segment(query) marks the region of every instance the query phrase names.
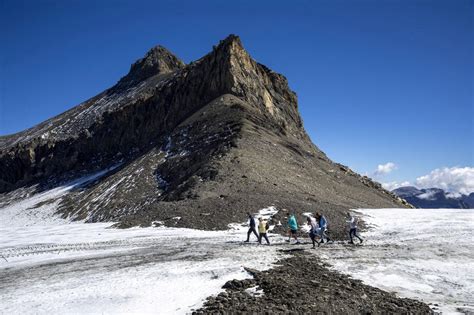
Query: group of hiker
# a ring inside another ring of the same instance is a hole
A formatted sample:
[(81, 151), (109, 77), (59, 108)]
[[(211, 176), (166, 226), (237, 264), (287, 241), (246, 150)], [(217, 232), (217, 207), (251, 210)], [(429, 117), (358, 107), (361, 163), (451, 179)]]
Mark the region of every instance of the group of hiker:
[[(317, 211), (314, 215), (310, 214), (306, 216), (307, 220), (307, 224), (309, 227), (309, 236), (312, 242), (312, 248), (316, 248), (316, 243), (318, 247), (323, 243), (334, 242), (328, 235), (328, 221), (325, 216), (318, 212)], [(248, 213), (249, 221), (249, 229), (247, 235), (247, 240), (244, 242), (249, 242), (252, 232), (257, 238), (259, 244), (262, 244), (262, 239), (264, 239), (269, 246), (270, 242), (266, 233), (270, 227), (268, 220), (263, 217), (258, 217), (258, 225), (253, 214)], [(292, 243), (290, 238), (294, 238), (296, 244), (301, 244), (298, 238), (298, 223), (294, 214), (287, 212), (288, 242)], [(357, 218), (348, 212), (346, 221), (349, 226), (349, 232), (350, 244), (354, 244), (353, 239), (355, 237), (359, 239), (360, 243), (364, 242), (357, 233)]]

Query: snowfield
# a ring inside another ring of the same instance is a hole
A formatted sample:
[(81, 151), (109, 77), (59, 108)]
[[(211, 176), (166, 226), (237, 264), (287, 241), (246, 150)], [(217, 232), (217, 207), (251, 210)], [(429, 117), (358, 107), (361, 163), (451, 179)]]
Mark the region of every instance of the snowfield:
[[(262, 270), (269, 268), (283, 255), (278, 252), (278, 246), (258, 246), (256, 242), (244, 245), (242, 241), (246, 238), (247, 228), (240, 224), (230, 225), (228, 231), (205, 231), (160, 227), (121, 229), (111, 228), (112, 223), (70, 223), (53, 215), (61, 197), (74, 187), (103, 175), (98, 173), (67, 185), (21, 199), (0, 208), (0, 313), (5, 314), (124, 313), (185, 314), (201, 306), (205, 298), (222, 291), (221, 287), (227, 280), (250, 278), (244, 267)], [(274, 206), (261, 210), (259, 215), (268, 217), (277, 212)], [(270, 241), (283, 242), (280, 236), (270, 235)]]
[[(250, 277), (243, 267), (263, 270), (272, 267), (277, 260), (284, 257), (278, 249), (287, 247), (281, 236), (270, 234), (270, 239), (276, 246), (258, 246), (254, 240), (249, 244), (241, 243), (246, 237), (247, 228), (240, 223), (231, 224), (227, 231), (211, 231), (158, 227), (122, 229), (111, 228), (112, 223), (71, 223), (54, 215), (61, 198), (73, 188), (102, 176), (107, 170), (48, 191), (0, 202), (0, 314), (129, 313), (185, 314), (200, 307), (207, 296), (219, 294), (225, 281)], [(310, 251), (326, 260), (337, 270), (362, 280), (366, 283), (403, 296), (423, 300), (444, 313), (474, 312), (474, 247), (473, 243), (474, 211), (451, 209), (380, 209), (366, 210), (357, 210), (372, 228), (361, 235), (365, 240), (363, 246), (351, 246), (340, 243), (325, 245)], [(271, 217), (278, 211), (275, 207), (260, 209), (259, 216)], [(249, 295), (260, 296), (265, 293), (256, 287), (247, 290)]]
[(361, 234), (364, 241), (363, 246), (338, 245), (321, 247), (321, 255), (337, 270), (364, 281), (364, 283), (389, 291), (396, 292), (399, 296), (414, 298), (432, 304), (433, 309), (444, 314), (466, 313), (470, 314), (474, 313), (474, 209), (363, 209), (357, 211), (371, 227), (369, 231)]
[(0, 296), (3, 314), (46, 313), (50, 314), (71, 313), (139, 313), (182, 314), (200, 306), (206, 297), (220, 292), (223, 284), (230, 279), (243, 279), (250, 276), (244, 271), (243, 266), (262, 270), (271, 267), (278, 257), (277, 247), (258, 246), (254, 244), (242, 245), (242, 240), (246, 231), (241, 229), (215, 232), (168, 228), (135, 228), (124, 230), (109, 228), (110, 224), (98, 223), (90, 224), (74, 223), (51, 226), (29, 226), (24, 232), (24, 228), (1, 228), (2, 238), (0, 264)]

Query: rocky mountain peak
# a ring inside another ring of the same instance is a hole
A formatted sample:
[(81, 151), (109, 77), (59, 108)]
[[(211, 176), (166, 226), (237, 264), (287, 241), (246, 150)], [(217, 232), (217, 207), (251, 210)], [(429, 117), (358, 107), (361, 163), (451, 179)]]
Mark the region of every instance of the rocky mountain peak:
[(238, 36), (230, 35), (199, 60), (186, 65), (166, 48), (157, 46), (148, 51), (144, 57), (133, 63), (129, 72), (113, 87), (70, 110), (26, 131), (10, 137), (0, 138), (0, 192), (7, 191), (26, 184), (71, 171), (87, 169), (91, 161), (98, 161), (96, 167), (105, 166), (120, 153), (129, 152), (140, 152), (148, 149), (150, 143), (159, 142), (185, 120), (211, 102), (224, 95), (232, 95), (242, 104), (241, 109), (256, 125), (263, 126), (280, 136), (287, 136), (303, 141), (305, 146), (313, 147), (304, 130), (297, 106), (296, 94), (291, 90), (285, 77), (256, 62), (244, 48)]
[(307, 211), (324, 208), (336, 225), (344, 226), (344, 214), (349, 208), (409, 206), (406, 202), (384, 190), (381, 186), (332, 161), (311, 142), (304, 129), (298, 109), (296, 95), (289, 86), (286, 78), (254, 60), (244, 48), (238, 36), (230, 35), (200, 59), (187, 65), (162, 46), (156, 46), (131, 66), (130, 72), (111, 88), (65, 112), (21, 133), (0, 138), (0, 205), (28, 191), (40, 192), (88, 174), (107, 172), (104, 177), (73, 191), (61, 200), (59, 211), (66, 216), (90, 221), (121, 220), (122, 226), (149, 225), (155, 219), (168, 225), (214, 229), (245, 218), (246, 212), (272, 205)]
[(230, 34), (229, 36), (222, 40), (221, 40), (217, 46), (214, 46), (214, 51), (224, 54), (230, 55), (235, 54), (247, 53), (248, 54), (245, 50), (239, 36), (238, 36), (234, 34)]
[(120, 83), (137, 83), (155, 75), (169, 73), (185, 67), (185, 63), (164, 47), (160, 45), (158, 45), (149, 50), (144, 57), (132, 64), (129, 73), (118, 82)]

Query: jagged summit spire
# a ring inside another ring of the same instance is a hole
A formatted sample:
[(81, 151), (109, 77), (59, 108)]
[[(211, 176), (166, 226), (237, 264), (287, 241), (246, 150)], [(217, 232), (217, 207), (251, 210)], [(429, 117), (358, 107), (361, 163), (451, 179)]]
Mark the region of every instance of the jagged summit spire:
[(121, 83), (125, 83), (142, 81), (154, 75), (164, 73), (168, 73), (184, 67), (185, 63), (164, 47), (159, 44), (148, 51), (144, 57), (132, 64), (129, 73), (118, 82)]
[(245, 56), (250, 59), (249, 53), (244, 48), (239, 36), (231, 34), (219, 42), (218, 45), (213, 47), (213, 53), (219, 55), (230, 56), (234, 55), (235, 56)]
[(228, 47), (233, 48), (237, 48), (244, 49), (241, 41), (239, 36), (238, 36), (234, 34), (230, 34), (224, 39), (220, 41), (217, 47), (218, 48)]
[[(157, 45), (149, 50), (144, 57), (132, 64), (129, 73), (118, 82), (118, 86), (134, 84), (147, 79), (152, 76), (171, 72), (184, 68), (187, 65), (166, 48), (160, 45)], [(221, 66), (227, 63), (221, 61), (225, 60), (229, 61), (232, 56), (240, 59), (251, 60), (250, 56), (244, 48), (238, 35), (231, 34), (219, 42), (219, 44), (213, 47), (213, 51), (209, 54), (203, 57), (204, 59), (209, 56), (212, 56), (220, 61)]]

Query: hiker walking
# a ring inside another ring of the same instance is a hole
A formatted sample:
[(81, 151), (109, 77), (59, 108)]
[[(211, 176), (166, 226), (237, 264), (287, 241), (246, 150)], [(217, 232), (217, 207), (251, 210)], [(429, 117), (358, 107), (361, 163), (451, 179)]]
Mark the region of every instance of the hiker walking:
[(250, 221), (249, 224), (249, 229), (247, 235), (247, 240), (244, 242), (249, 242), (250, 238), (250, 236), (252, 233), (256, 236), (257, 240), (259, 239), (259, 235), (257, 234), (256, 227), (256, 222), (254, 217), (252, 214), (248, 213), (248, 217)]
[(353, 240), (353, 236), (357, 237), (362, 244), (363, 240), (357, 234), (357, 218), (354, 216), (349, 212), (347, 213), (348, 217), (348, 220), (346, 221), (349, 225), (350, 230), (349, 232), (350, 242), (348, 243), (353, 244), (354, 244)]
[(267, 236), (267, 231), (269, 228), (269, 224), (266, 220), (261, 217), (259, 219), (258, 231), (259, 229), (259, 235), (258, 240), (260, 245), (263, 237), (266, 241), (269, 246), (270, 244), (269, 240)]
[(320, 242), (316, 242), (316, 236), (318, 235), (318, 231), (319, 227), (317, 222), (315, 218), (311, 216), (308, 216), (307, 219), (307, 223), (310, 227), (309, 236), (311, 240), (313, 245), (312, 248), (315, 249), (316, 247), (316, 243), (318, 244), (318, 248), (320, 246)]
[(294, 215), (289, 212), (287, 212), (288, 220), (288, 229), (289, 227), (288, 235), (289, 237), (288, 242), (291, 242), (291, 237), (292, 237), (296, 240), (296, 244), (300, 244), (300, 243), (297, 237), (298, 227), (297, 221)]
[(315, 216), (318, 224), (319, 226), (319, 233), (321, 240), (320, 244), (321, 243), (324, 243), (324, 239), (326, 239), (328, 243), (329, 241), (334, 242), (327, 234), (327, 228), (328, 222), (324, 215), (323, 215), (318, 212), (317, 212)]

